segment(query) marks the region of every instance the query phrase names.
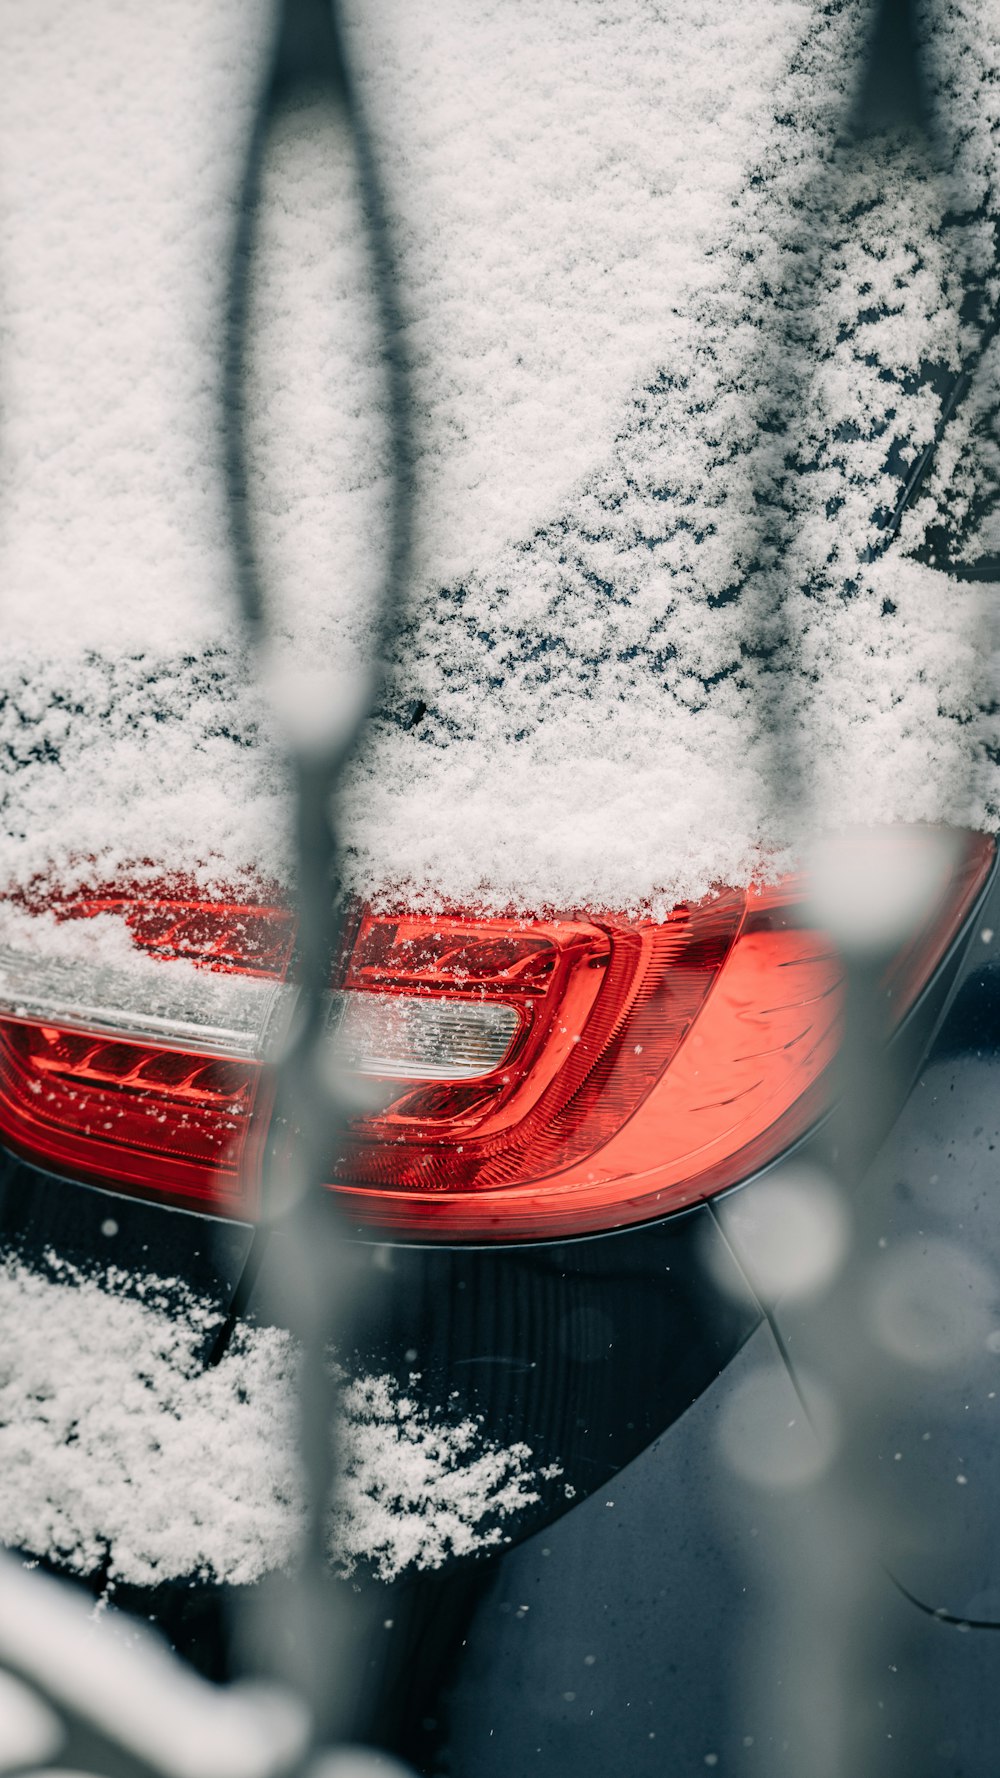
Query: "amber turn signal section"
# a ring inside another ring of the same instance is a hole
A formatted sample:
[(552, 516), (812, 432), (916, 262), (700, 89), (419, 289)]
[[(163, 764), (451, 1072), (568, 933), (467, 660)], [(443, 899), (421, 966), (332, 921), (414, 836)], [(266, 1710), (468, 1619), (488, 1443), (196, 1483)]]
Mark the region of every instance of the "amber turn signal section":
[[(842, 969), (832, 943), (809, 919), (805, 881), (796, 877), (765, 889), (721, 892), (657, 922), (595, 912), (539, 920), (357, 909), (330, 996), (330, 1040), (344, 1066), (369, 1079), (372, 1110), (354, 1120), (340, 1153), (330, 1157), (330, 1184), (360, 1229), (408, 1239), (471, 1241), (551, 1239), (658, 1218), (733, 1185), (774, 1160), (825, 1110), (842, 1017)], [(51, 1170), (177, 1205), (252, 1220), (258, 1212), (264, 1136), (292, 1142), (295, 1132), (271, 1129), (270, 1059), (294, 1003), (294, 932), (278, 903), (136, 890), (44, 899), (32, 908), (75, 942), (31, 950), (23, 920), (0, 945), (0, 1134), (7, 1145)], [(947, 889), (919, 935), (910, 934), (884, 978), (888, 1030), (903, 1019), (973, 910), (994, 861), (992, 839), (960, 835)]]

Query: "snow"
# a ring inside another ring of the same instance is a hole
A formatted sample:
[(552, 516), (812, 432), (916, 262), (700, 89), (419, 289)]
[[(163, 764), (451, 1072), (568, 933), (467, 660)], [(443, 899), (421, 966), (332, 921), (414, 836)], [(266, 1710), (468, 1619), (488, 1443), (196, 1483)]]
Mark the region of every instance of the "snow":
[[(899, 477), (932, 436), (946, 382), (976, 343), (978, 316), (960, 311), (964, 264), (988, 276), (1000, 127), (997, 0), (954, 0), (936, 26), (935, 77), (960, 125), (949, 186), (900, 143), (835, 164), (833, 148), (866, 35), (865, 10), (817, 1), (531, 0), (352, 4), (349, 31), (397, 223), (400, 292), (416, 407), (416, 543), (405, 630), (379, 718), (342, 798), (350, 879), (362, 893), (526, 909), (666, 906), (788, 861), (799, 840), (760, 718), (768, 639), (788, 671), (782, 725), (803, 759), (813, 824), (997, 820), (996, 629), (984, 593), (912, 558), (945, 498), (960, 531), (976, 484), (972, 440), (995, 470), (987, 376), (890, 553), (872, 556)], [(190, 871), (205, 882), (285, 875), (289, 814), (274, 722), (239, 643), (220, 473), (219, 346), (234, 193), (271, 19), (263, 0), (37, 0), (4, 14), (5, 102), (0, 119), (0, 616), (0, 885)], [(244, 1581), (289, 1558), (298, 1513), (288, 1424), (292, 1350), (273, 1330), (245, 1330), (215, 1372), (198, 1363), (207, 1309), (151, 1283), (145, 1300), (116, 1283), (10, 1263), (0, 1275), (0, 1316), (18, 1335), (0, 1346), (0, 1540), (136, 1582), (194, 1573)], [(341, 143), (311, 114), (275, 143), (252, 307), (250, 484), (275, 636), (266, 676), (285, 693), (306, 666), (311, 709), (356, 661), (383, 557), (386, 455), (367, 266)], [(370, 1559), (385, 1576), (490, 1542), (533, 1491), (529, 1452), (488, 1447), (473, 1424), (440, 1424), (382, 1377), (348, 1384), (351, 1466), (335, 1540), (343, 1563)], [(772, 463), (774, 415), (785, 425), (791, 474)], [(785, 639), (774, 615), (780, 587), (791, 586)]]
[[(495, 905), (656, 905), (749, 875), (796, 837), (764, 786), (772, 761), (756, 729), (757, 673), (748, 657), (773, 591), (749, 560), (760, 514), (762, 406), (776, 399), (806, 470), (778, 494), (792, 528), (793, 707), (809, 738), (820, 821), (993, 819), (983, 595), (894, 553), (868, 563), (874, 513), (894, 492), (885, 452), (910, 462), (931, 434), (941, 393), (908, 377), (922, 362), (957, 365), (975, 330), (956, 321), (960, 254), (984, 262), (985, 225), (941, 226), (950, 193), (890, 144), (830, 185), (830, 151), (864, 40), (864, 14), (797, 0), (748, 7), (645, 3), (440, 7), (397, 3), (350, 10), (350, 38), (377, 132), (396, 229), (417, 415), (417, 540), (407, 632), (380, 722), (344, 801), (352, 876), (359, 888)], [(160, 859), (216, 877), (287, 867), (286, 808), (272, 725), (239, 652), (218, 463), (218, 346), (233, 193), (270, 17), (260, 5), (44, 0), (4, 24), (12, 96), (0, 125), (5, 426), (0, 448), (0, 554), (7, 638), (0, 731), (5, 813), (0, 878), (73, 874)], [(345, 147), (311, 115), (274, 145), (252, 314), (251, 487), (278, 645), (332, 686), (355, 657), (380, 565), (385, 497), (380, 381)], [(959, 178), (991, 214), (998, 110), (990, 0), (952, 6), (934, 53), (962, 127)], [(820, 273), (807, 301), (819, 348), (789, 355), (804, 217), (819, 243)], [(928, 511), (905, 525), (911, 547)]]
[[(104, 1564), (112, 1590), (116, 1580), (145, 1586), (176, 1577), (247, 1583), (292, 1561), (302, 1514), (294, 1428), (296, 1354), (289, 1335), (272, 1328), (242, 1326), (217, 1367), (205, 1368), (204, 1349), (219, 1314), (174, 1281), (123, 1274), (86, 1275), (53, 1255), (43, 1272), (8, 1255), (0, 1265), (0, 1544), (58, 1560), (63, 1568), (90, 1574)], [(418, 1378), (403, 1392), (387, 1375), (345, 1378), (341, 1393), (343, 1482), (331, 1534), (331, 1552), (340, 1570), (350, 1573), (360, 1561), (383, 1580), (502, 1542), (508, 1520), (537, 1499), (531, 1453), (523, 1444), (500, 1449), (484, 1437), (476, 1420), (433, 1413), (420, 1400)]]

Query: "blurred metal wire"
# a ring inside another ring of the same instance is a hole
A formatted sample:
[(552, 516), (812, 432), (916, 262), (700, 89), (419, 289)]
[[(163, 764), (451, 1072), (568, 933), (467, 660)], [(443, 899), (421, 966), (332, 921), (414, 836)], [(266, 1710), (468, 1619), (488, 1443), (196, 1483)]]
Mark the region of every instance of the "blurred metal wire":
[(336, 1408), (330, 1350), (348, 1345), (352, 1275), (337, 1226), (336, 1199), (324, 1187), (351, 1113), (340, 1073), (333, 1067), (328, 1028), (331, 971), (341, 947), (344, 912), (336, 815), (340, 780), (361, 739), (401, 609), (410, 542), (410, 417), (408, 383), (386, 209), (362, 107), (346, 57), (340, 8), (328, 0), (281, 0), (272, 58), (250, 142), (241, 197), (228, 306), (224, 396), (227, 483), (240, 599), (248, 636), (262, 659), (280, 614), (272, 610), (258, 568), (248, 490), (246, 393), (248, 302), (266, 161), (277, 126), (324, 112), (344, 152), (353, 158), (368, 237), (387, 385), (392, 481), (381, 598), (373, 619), (365, 682), (344, 692), (344, 708), (326, 710), (319, 724), (286, 727), (289, 774), (295, 800), (295, 900), (298, 922), (296, 1013), (276, 1074), (262, 1185), (263, 1226), (274, 1235), (268, 1267), (282, 1320), (301, 1344), (300, 1435), (307, 1518), (296, 1577), (291, 1587), (271, 1589), (258, 1616), (257, 1665), (271, 1668), (306, 1699), (321, 1742), (337, 1736), (347, 1719), (360, 1638), (351, 1635), (350, 1593), (329, 1574), (329, 1525), (336, 1470), (334, 1439)]
[[(175, 1714), (179, 1737), (167, 1748), (146, 1740), (128, 1712), (94, 1721), (47, 1666), (42, 1642), (31, 1658), (19, 1653), (0, 1610), (0, 1663), (21, 1673), (61, 1716), (79, 1761), (126, 1778), (262, 1778), (299, 1768), (344, 1725), (351, 1670), (349, 1594), (330, 1580), (328, 1530), (334, 1474), (335, 1395), (328, 1349), (348, 1344), (352, 1283), (326, 1179), (351, 1109), (342, 1082), (331, 1067), (327, 1034), (330, 973), (341, 943), (343, 905), (336, 806), (342, 774), (360, 742), (402, 606), (410, 537), (410, 405), (387, 215), (362, 106), (347, 62), (340, 8), (328, 0), (280, 0), (271, 60), (247, 152), (230, 284), (223, 383), (225, 467), (241, 606), (250, 643), (263, 660), (274, 623), (255, 548), (247, 476), (246, 337), (263, 176), (276, 125), (320, 104), (354, 158), (368, 231), (387, 382), (393, 481), (384, 578), (365, 684), (323, 728), (289, 733), (288, 770), (295, 801), (296, 902), (300, 926), (298, 1014), (277, 1069), (262, 1192), (265, 1226), (272, 1232), (284, 1319), (303, 1349), (300, 1432), (308, 1509), (297, 1575), (280, 1596), (268, 1595), (266, 1633), (256, 1638), (259, 1665), (270, 1668), (304, 1709), (287, 1715), (269, 1757), (260, 1745), (241, 1762), (193, 1761), (184, 1730), (207, 1723), (215, 1705), (181, 1692), (163, 1668), (145, 1677)], [(845, 926), (846, 1024), (840, 1063), (840, 1106), (829, 1129), (828, 1167), (854, 1235), (851, 1251), (806, 1343), (805, 1361), (833, 1403), (842, 1436), (828, 1469), (804, 1496), (788, 1541), (789, 1562), (770, 1593), (772, 1619), (755, 1625), (754, 1678), (766, 1684), (792, 1660), (800, 1683), (794, 1737), (765, 1751), (768, 1778), (785, 1771), (822, 1778), (896, 1778), (900, 1757), (879, 1728), (879, 1693), (896, 1647), (883, 1636), (881, 1553), (898, 1533), (871, 1478), (870, 1451), (891, 1393), (897, 1419), (902, 1378), (867, 1337), (865, 1305), (879, 1257), (883, 1204), (859, 1191), (869, 1155), (900, 1085), (885, 1040), (881, 951), (853, 947)], [(881, 0), (845, 138), (862, 142), (884, 128), (909, 128), (939, 156), (942, 138), (926, 79), (920, 18), (912, 0)], [(778, 572), (763, 620), (761, 722), (770, 739), (775, 802), (799, 821), (808, 808), (809, 785), (788, 693), (797, 642), (791, 604)], [(911, 1749), (925, 1745), (932, 1770), (935, 1723), (915, 1654), (902, 1699), (908, 1778), (921, 1778)], [(802, 240), (802, 298), (778, 328), (778, 350), (792, 366), (808, 351), (809, 266), (816, 267), (818, 243)], [(784, 453), (780, 395), (761, 506), (781, 513), (781, 479), (793, 472)], [(929, 466), (926, 452), (906, 485), (908, 498)], [(235, 1744), (255, 1719), (247, 1718), (231, 1717)], [(795, 394), (794, 374), (782, 385), (786, 402)], [(961, 393), (959, 388), (942, 416), (942, 428)]]
[[(887, 1424), (919, 1431), (923, 1382), (919, 1367), (898, 1361), (873, 1335), (871, 1306), (885, 1268), (892, 1206), (873, 1182), (870, 1164), (910, 1081), (905, 1047), (890, 1047), (884, 977), (893, 949), (857, 931), (834, 895), (824, 896), (824, 913), (841, 953), (845, 984), (844, 1026), (835, 1073), (835, 1109), (825, 1129), (825, 1169), (849, 1243), (831, 1286), (820, 1302), (795, 1320), (794, 1380), (825, 1454), (814, 1478), (760, 1508), (772, 1527), (768, 1548), (783, 1550), (778, 1572), (766, 1575), (744, 1653), (743, 1693), (763, 1702), (774, 1732), (747, 1760), (748, 1768), (772, 1778), (904, 1778), (937, 1772), (947, 1727), (939, 1720), (924, 1619), (891, 1612), (893, 1557), (934, 1536), (917, 1499), (907, 1523), (878, 1476), (880, 1439)], [(775, 561), (760, 637), (761, 688), (759, 716), (770, 762), (772, 803), (782, 826), (803, 838), (816, 831), (808, 736), (792, 691), (800, 647), (795, 586), (788, 578), (786, 541), (797, 514), (787, 491), (796, 474), (793, 424), (819, 351), (813, 311), (823, 268), (824, 220), (837, 214), (849, 169), (884, 154), (887, 136), (906, 137), (922, 156), (930, 178), (942, 177), (948, 157), (947, 122), (935, 110), (926, 49), (933, 9), (905, 0), (880, 0), (838, 148), (799, 210), (801, 234), (790, 244), (798, 286), (796, 297), (774, 324), (779, 400), (769, 419), (774, 439), (763, 463), (758, 502), (771, 517)], [(972, 378), (966, 365), (945, 402), (935, 440), (919, 457), (884, 531), (883, 548), (892, 542), (904, 510), (929, 472), (937, 442)], [(828, 888), (841, 870), (866, 875), (873, 890), (879, 873), (895, 869), (891, 856), (851, 858), (827, 848)]]
[[(80, 1766), (126, 1778), (267, 1778), (303, 1769), (349, 1727), (360, 1638), (352, 1632), (351, 1591), (331, 1573), (329, 1534), (336, 1475), (336, 1391), (330, 1349), (349, 1344), (352, 1274), (338, 1230), (336, 1200), (324, 1187), (351, 1109), (333, 1059), (328, 1031), (331, 970), (340, 950), (344, 910), (336, 798), (343, 773), (361, 740), (401, 609), (410, 542), (409, 393), (387, 216), (362, 106), (349, 68), (339, 7), (330, 0), (280, 0), (269, 67), (257, 108), (242, 181), (229, 287), (222, 387), (224, 462), (239, 599), (249, 645), (263, 671), (280, 612), (274, 612), (258, 566), (247, 474), (247, 332), (264, 172), (276, 128), (325, 114), (340, 151), (352, 158), (369, 247), (386, 382), (392, 491), (385, 532), (385, 570), (360, 683), (345, 687), (341, 704), (307, 725), (284, 724), (294, 816), (297, 998), (294, 1021), (275, 1067), (263, 1167), (262, 1221), (271, 1240), (269, 1269), (282, 1320), (300, 1345), (299, 1430), (305, 1501), (303, 1532), (295, 1575), (263, 1589), (243, 1638), (258, 1672), (280, 1683), (272, 1697), (248, 1693), (245, 1701), (215, 1693), (160, 1651), (110, 1646), (107, 1630), (81, 1624), (78, 1606), (50, 1583), (27, 1581), (29, 1612), (25, 1616), (24, 1577), (1, 1573), (0, 1662), (28, 1681), (59, 1717), (64, 1753)], [(50, 1668), (42, 1641), (28, 1635), (31, 1610), (48, 1623), (50, 1645), (68, 1656), (62, 1671)], [(110, 1678), (102, 1689), (94, 1677), (103, 1659)], [(95, 1681), (90, 1690), (74, 1681), (74, 1671)], [(136, 1695), (144, 1699), (144, 1717), (137, 1721)]]

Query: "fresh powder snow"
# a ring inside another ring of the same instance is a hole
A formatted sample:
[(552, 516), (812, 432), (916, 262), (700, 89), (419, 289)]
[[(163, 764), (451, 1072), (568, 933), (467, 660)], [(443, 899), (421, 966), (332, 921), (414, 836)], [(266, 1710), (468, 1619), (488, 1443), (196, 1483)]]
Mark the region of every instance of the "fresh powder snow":
[[(348, 6), (350, 43), (387, 182), (415, 401), (415, 551), (403, 631), (368, 744), (342, 800), (351, 882), (360, 893), (525, 909), (665, 907), (787, 861), (798, 832), (771, 786), (779, 754), (759, 717), (783, 668), (786, 735), (803, 764), (812, 823), (997, 819), (994, 636), (982, 590), (913, 558), (927, 525), (949, 503), (958, 524), (979, 487), (972, 445), (996, 459), (988, 376), (946, 439), (935, 474), (886, 553), (879, 527), (982, 326), (969, 284), (996, 301), (991, 257), (1000, 125), (996, 3), (956, 0), (937, 28), (932, 81), (960, 122), (943, 178), (902, 141), (834, 155), (871, 17), (866, 5), (734, 0), (528, 0), (517, 8), (391, 0)], [(3, 18), (6, 100), (0, 120), (0, 622), (0, 887), (187, 871), (205, 882), (288, 875), (288, 805), (274, 723), (239, 642), (220, 468), (219, 381), (225, 282), (240, 168), (272, 19), (257, 0), (34, 0)], [(196, 1360), (205, 1306), (9, 1260), (0, 1276), (0, 1540), (139, 1583), (190, 1573), (246, 1581), (288, 1558), (299, 1513), (288, 1421), (294, 1354), (281, 1334), (245, 1329), (214, 1372)], [(358, 659), (382, 564), (387, 462), (369, 270), (344, 143), (308, 112), (274, 140), (250, 308), (250, 486), (276, 642), (286, 661), (336, 676)], [(474, 1424), (438, 1425), (384, 1378), (348, 1383), (348, 1481), (333, 1538), (343, 1563), (367, 1559), (386, 1577), (493, 1539), (534, 1492), (530, 1453), (485, 1447)]]
[[(0, 1542), (87, 1574), (102, 1569), (110, 1580), (149, 1586), (174, 1577), (245, 1583), (294, 1560), (302, 1521), (301, 1480), (294, 1436), (296, 1353), (289, 1335), (277, 1329), (243, 1326), (215, 1368), (204, 1365), (204, 1342), (221, 1316), (175, 1282), (123, 1275), (87, 1276), (53, 1255), (45, 1269), (33, 1269), (9, 1254), (0, 1264)], [(531, 1453), (525, 1445), (496, 1448), (473, 1419), (442, 1420), (385, 1375), (344, 1379), (340, 1396), (342, 1481), (331, 1531), (331, 1555), (342, 1572), (362, 1561), (383, 1580), (502, 1542), (508, 1522), (538, 1498)]]
[[(905, 557), (943, 488), (932, 487), (895, 548), (872, 561), (876, 519), (934, 429), (945, 379), (975, 343), (973, 322), (958, 323), (962, 267), (989, 264), (988, 222), (945, 227), (954, 212), (993, 216), (999, 98), (988, 0), (953, 5), (935, 46), (935, 77), (962, 123), (950, 185), (892, 143), (830, 169), (869, 23), (865, 6), (648, 4), (431, 7), (350, 8), (350, 41), (385, 169), (416, 402), (416, 550), (405, 631), (370, 745), (344, 798), (351, 878), (361, 891), (516, 906), (662, 906), (782, 857), (790, 833), (764, 784), (773, 763), (756, 727), (771, 570), (757, 559), (768, 400), (783, 414), (802, 473), (784, 488), (792, 709), (819, 820), (990, 820), (997, 803), (982, 592)], [(11, 100), (0, 122), (0, 254), (5, 422), (0, 448), (2, 880), (114, 872), (145, 860), (218, 878), (287, 868), (286, 802), (274, 732), (237, 642), (219, 463), (219, 354), (225, 273), (241, 154), (269, 37), (266, 6), (42, 1), (4, 23)], [(335, 670), (355, 659), (381, 560), (385, 456), (367, 266), (344, 145), (308, 114), (274, 143), (251, 307), (251, 490), (277, 636), (297, 658)], [(817, 244), (814, 350), (783, 371), (805, 237)]]

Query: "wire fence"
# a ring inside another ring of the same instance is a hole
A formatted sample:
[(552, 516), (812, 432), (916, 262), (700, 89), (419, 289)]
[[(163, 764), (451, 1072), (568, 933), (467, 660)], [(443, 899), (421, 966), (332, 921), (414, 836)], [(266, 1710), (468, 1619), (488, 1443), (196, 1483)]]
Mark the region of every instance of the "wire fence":
[[(362, 684), (332, 689), (320, 715), (286, 683), (278, 689), (295, 817), (299, 992), (295, 1020), (277, 1064), (264, 1164), (263, 1224), (273, 1257), (274, 1312), (300, 1346), (299, 1441), (307, 1507), (296, 1573), (248, 1605), (243, 1644), (266, 1683), (217, 1692), (155, 1646), (124, 1644), (51, 1583), (5, 1564), (0, 1579), (0, 1710), (21, 1726), (24, 1769), (53, 1761), (122, 1778), (269, 1778), (312, 1770), (346, 1734), (363, 1640), (347, 1589), (329, 1573), (329, 1514), (336, 1483), (336, 1401), (329, 1349), (349, 1347), (355, 1287), (327, 1178), (353, 1110), (348, 1084), (331, 1063), (328, 990), (344, 932), (337, 791), (361, 744), (403, 608), (411, 524), (411, 411), (391, 233), (362, 100), (349, 68), (339, 7), (328, 0), (281, 0), (272, 56), (247, 152), (230, 280), (223, 400), (225, 470), (242, 619), (265, 685), (272, 683), (275, 616), (256, 556), (247, 461), (248, 291), (269, 150), (276, 130), (322, 111), (339, 151), (353, 157), (370, 246), (388, 400), (393, 490), (387, 525), (386, 567)], [(731, 1685), (766, 1689), (782, 1674), (786, 1699), (796, 1698), (785, 1748), (769, 1748), (763, 1769), (826, 1778), (895, 1778), (900, 1756), (879, 1722), (886, 1672), (899, 1658), (899, 1640), (883, 1629), (884, 1551), (921, 1528), (899, 1526), (872, 1477), (869, 1455), (891, 1400), (895, 1421), (919, 1419), (920, 1375), (873, 1347), (862, 1311), (878, 1268), (885, 1204), (859, 1184), (904, 1082), (906, 1060), (888, 1048), (882, 978), (890, 952), (852, 921), (842, 884), (909, 867), (883, 854), (826, 860), (824, 915), (845, 962), (846, 1002), (837, 1109), (827, 1129), (825, 1173), (841, 1225), (853, 1231), (833, 1288), (803, 1337), (804, 1404), (822, 1440), (828, 1418), (840, 1428), (835, 1455), (785, 1512), (785, 1571), (770, 1576), (766, 1606)], [(885, 130), (908, 131), (938, 166), (946, 155), (946, 121), (934, 114), (923, 56), (926, 15), (909, 0), (880, 0), (854, 112), (845, 118), (840, 157), (863, 155)], [(785, 817), (808, 830), (811, 787), (789, 692), (797, 643), (789, 589), (779, 572), (771, 579), (759, 720), (770, 745), (774, 799)], [(768, 424), (780, 443), (813, 347), (808, 273), (775, 338), (779, 354), (791, 368)], [(915, 1642), (901, 1706), (906, 1745), (933, 1748), (940, 1738)], [(920, 455), (884, 528), (887, 546), (930, 470), (935, 446), (973, 378), (970, 362), (947, 392), (935, 441)], [(757, 499), (781, 527), (796, 521), (784, 492), (798, 468), (780, 449), (770, 454)], [(802, 215), (813, 219), (836, 202), (837, 161)], [(822, 241), (795, 243), (801, 266), (815, 265)], [(987, 350), (1000, 322), (983, 326), (977, 357)]]
[(289, 772), (295, 799), (295, 870), (299, 993), (294, 1022), (277, 1065), (262, 1184), (262, 1221), (274, 1240), (270, 1276), (278, 1313), (301, 1347), (299, 1439), (306, 1498), (306, 1524), (296, 1578), (268, 1601), (252, 1635), (264, 1670), (273, 1664), (307, 1701), (317, 1734), (324, 1745), (339, 1733), (362, 1642), (351, 1622), (349, 1591), (333, 1583), (328, 1562), (329, 1514), (335, 1479), (335, 1390), (328, 1352), (349, 1348), (352, 1276), (325, 1182), (352, 1115), (345, 1077), (331, 1062), (329, 984), (343, 941), (344, 901), (336, 804), (343, 774), (361, 740), (402, 604), (410, 539), (409, 396), (388, 223), (360, 99), (346, 61), (339, 11), (322, 0), (283, 0), (274, 51), (249, 147), (230, 282), (224, 412), (229, 505), (243, 619), (265, 676), (273, 615), (257, 568), (248, 495), (245, 413), (247, 294), (269, 145), (282, 121), (313, 117), (318, 104), (335, 143), (354, 158), (371, 256), (388, 388), (393, 481), (385, 575), (361, 684), (333, 687), (318, 716), (311, 700), (305, 721), (293, 667), (282, 697)]

